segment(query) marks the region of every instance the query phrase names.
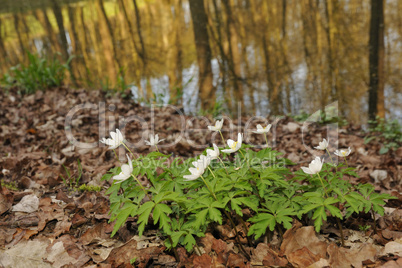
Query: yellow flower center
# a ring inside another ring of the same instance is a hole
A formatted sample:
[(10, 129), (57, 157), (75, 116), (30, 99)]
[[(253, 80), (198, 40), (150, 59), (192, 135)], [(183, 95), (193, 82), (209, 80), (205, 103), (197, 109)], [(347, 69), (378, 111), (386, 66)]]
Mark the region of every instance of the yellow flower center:
[(231, 147), (231, 148), (233, 151), (236, 147), (238, 142), (234, 142)]

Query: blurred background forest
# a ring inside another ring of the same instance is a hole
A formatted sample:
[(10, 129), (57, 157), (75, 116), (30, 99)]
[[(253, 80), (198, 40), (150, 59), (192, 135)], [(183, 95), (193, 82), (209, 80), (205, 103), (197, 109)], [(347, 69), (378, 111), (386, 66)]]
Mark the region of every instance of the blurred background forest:
[[(242, 110), (250, 114), (264, 115), (271, 114), (298, 114), (302, 111), (313, 112), (333, 102), (338, 101), (340, 115), (354, 122), (366, 123), (368, 114), (370, 21), (372, 17), (371, 0), (335, 0), (327, 1), (305, 0), (244, 0), (116, 0), (112, 1), (92, 0), (83, 1), (73, 0), (1, 0), (0, 11), (0, 77), (8, 72), (13, 65), (28, 63), (27, 51), (44, 56), (56, 56), (63, 62), (72, 57), (68, 82), (72, 87), (99, 88), (121, 90), (131, 89), (138, 100), (177, 104), (182, 104), (186, 112), (194, 112), (201, 108), (211, 108), (216, 100), (229, 110), (236, 111), (240, 102)], [(402, 87), (402, 0), (384, 0), (384, 49), (383, 54), (384, 111), (388, 119), (401, 119)]]

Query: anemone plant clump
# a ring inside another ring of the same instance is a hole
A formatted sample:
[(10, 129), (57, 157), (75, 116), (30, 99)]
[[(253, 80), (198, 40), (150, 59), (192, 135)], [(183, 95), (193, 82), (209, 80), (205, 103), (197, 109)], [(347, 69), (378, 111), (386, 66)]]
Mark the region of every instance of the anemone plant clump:
[[(234, 229), (236, 245), (246, 258), (250, 257), (242, 242), (245, 236), (250, 247), (261, 237), (272, 237), (273, 231), (282, 234), (285, 229), (291, 228), (294, 221), (299, 220), (305, 222), (306, 218), (314, 222), (315, 230), (320, 231), (324, 221), (335, 219), (342, 233), (342, 221), (354, 213), (371, 211), (383, 215), (384, 199), (391, 199), (391, 195), (375, 193), (373, 185), (367, 184), (352, 185), (345, 176), (357, 176), (353, 169), (343, 164), (327, 163), (318, 156), (306, 167), (292, 173), (288, 167), (295, 164), (286, 158), (281, 158), (281, 153), (268, 147), (258, 151), (251, 150), (249, 146), (243, 144), (243, 134), (238, 132), (237, 141), (228, 139), (227, 144), (229, 148), (219, 148), (216, 144), (205, 150), (203, 154), (196, 158), (183, 159), (176, 157), (170, 165), (166, 166), (169, 156), (156, 151), (132, 160), (127, 154), (128, 163), (111, 169), (103, 176), (103, 180), (114, 180), (107, 193), (110, 197), (110, 221), (115, 222), (112, 237), (129, 217), (136, 217), (139, 236), (143, 234), (151, 220), (158, 228), (167, 248), (175, 253), (175, 258), (179, 258), (175, 248), (181, 245), (191, 252), (197, 245), (197, 237), (202, 237), (211, 228), (227, 223)], [(100, 140), (113, 149), (122, 144), (126, 147), (120, 131), (116, 130), (110, 141), (104, 139)], [(323, 140), (316, 149), (325, 150), (331, 156), (329, 149), (329, 141)], [(212, 131), (221, 132), (223, 120), (209, 127)], [(157, 135), (151, 137), (147, 145), (154, 146), (161, 141)], [(265, 128), (257, 127), (256, 134), (266, 134), (269, 130), (269, 125)], [(146, 187), (138, 180), (139, 176), (147, 178), (148, 182)], [(339, 154), (346, 159), (351, 152), (350, 148), (344, 154), (341, 149)], [(244, 208), (251, 212), (245, 215)], [(214, 163), (217, 158), (219, 162)]]

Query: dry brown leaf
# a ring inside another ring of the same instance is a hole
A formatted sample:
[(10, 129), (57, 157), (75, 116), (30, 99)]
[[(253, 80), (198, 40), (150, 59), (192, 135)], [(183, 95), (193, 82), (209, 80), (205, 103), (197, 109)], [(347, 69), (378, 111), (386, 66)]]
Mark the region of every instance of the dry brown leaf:
[(374, 261), (377, 254), (377, 249), (373, 245), (367, 244), (363, 244), (355, 248), (348, 249), (339, 247), (332, 243), (328, 246), (329, 262), (333, 268), (337, 268), (350, 267), (352, 264), (356, 268), (363, 268), (362, 262), (368, 260)]
[(130, 264), (130, 260), (137, 257), (136, 263), (136, 267), (147, 267), (148, 262), (152, 258), (156, 258), (162, 253), (165, 248), (163, 247), (148, 247), (137, 251), (137, 241), (133, 239), (124, 244), (120, 246), (113, 249), (110, 253), (108, 257), (105, 262), (110, 264), (114, 267), (125, 264)]
[(193, 261), (193, 266), (189, 266), (189, 267), (200, 268), (208, 268), (215, 267), (213, 264), (212, 258), (208, 255), (206, 254), (204, 254), (200, 256), (194, 256)]
[(0, 215), (4, 213), (9, 210), (12, 206), (14, 198), (12, 194), (10, 192), (6, 187), (2, 187), (0, 183)]
[(287, 253), (287, 258), (292, 265), (296, 267), (307, 267), (320, 260), (319, 256), (311, 252), (308, 248), (304, 247), (300, 249), (299, 249), (288, 254)]
[(381, 251), (381, 255), (387, 255), (391, 254), (397, 256), (402, 257), (402, 238), (401, 238), (394, 241), (392, 241), (386, 244), (382, 252)]
[(259, 243), (256, 248), (256, 249), (253, 250), (253, 253), (251, 257), (251, 264), (257, 266), (261, 265), (268, 266), (285, 266), (289, 263), (288, 262), (285, 257), (281, 257), (266, 244), (264, 243)]
[(285, 255), (287, 256), (291, 253), (304, 247), (318, 257), (317, 262), (321, 258), (326, 258), (327, 243), (319, 240), (313, 226), (309, 226), (298, 228), (298, 226), (293, 226), (292, 228), (286, 231), (283, 237), (283, 241), (281, 247), (281, 255)]

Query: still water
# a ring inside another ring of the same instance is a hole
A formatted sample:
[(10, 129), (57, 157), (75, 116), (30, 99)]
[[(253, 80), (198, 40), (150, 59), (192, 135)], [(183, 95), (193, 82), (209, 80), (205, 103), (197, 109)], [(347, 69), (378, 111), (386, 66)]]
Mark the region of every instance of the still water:
[[(213, 83), (216, 99), (223, 101), (223, 107), (233, 111), (239, 107), (250, 114), (297, 114), (303, 111), (311, 113), (330, 103), (337, 103), (339, 114), (355, 122), (365, 122), (367, 118), (368, 82), (368, 47), (370, 12), (370, 0), (338, 0), (334, 1), (290, 0), (204, 0), (206, 24), (210, 49)], [(27, 62), (26, 51), (48, 56), (57, 53), (60, 60), (64, 61), (73, 56), (68, 84), (72, 86), (122, 90), (131, 88), (138, 100), (166, 103), (181, 103), (187, 112), (195, 112), (200, 102), (198, 84), (199, 74), (193, 20), (188, 0), (116, 0), (112, 1), (92, 0), (85, 1), (71, 0), (0, 0), (0, 76), (17, 64)], [(401, 118), (402, 84), (402, 1), (386, 1), (385, 8), (385, 68), (386, 76), (385, 99), (388, 118)]]

